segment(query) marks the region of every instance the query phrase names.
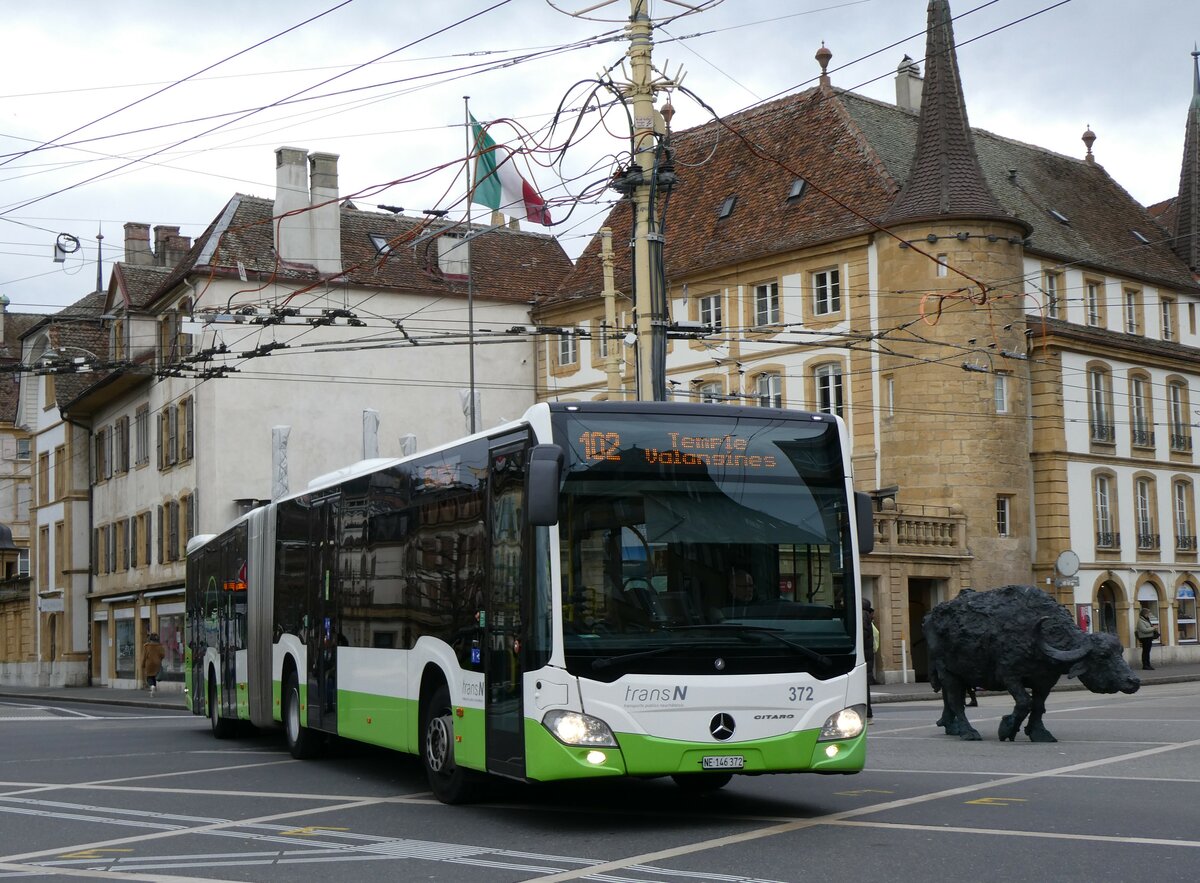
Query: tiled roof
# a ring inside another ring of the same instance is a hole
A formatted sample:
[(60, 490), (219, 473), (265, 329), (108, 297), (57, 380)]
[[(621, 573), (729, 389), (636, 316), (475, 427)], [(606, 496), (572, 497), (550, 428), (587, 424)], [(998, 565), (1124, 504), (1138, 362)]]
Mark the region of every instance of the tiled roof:
[[(801, 199), (789, 203), (786, 197), (794, 175), (771, 161), (758, 158), (746, 143), (715, 122), (673, 135), (679, 184), (671, 195), (666, 222), (665, 258), (668, 278), (719, 268), (874, 229), (810, 187)], [(1004, 217), (1019, 218), (1032, 227), (1028, 252), (1121, 275), (1196, 291), (1192, 274), (1168, 246), (1168, 238), (1153, 217), (1098, 165), (975, 129), (972, 134), (980, 169)], [(831, 96), (815, 88), (727, 118), (727, 123), (792, 169), (878, 222), (891, 204), (898, 184), (908, 179), (918, 135), (918, 115), (893, 105), (845, 92)], [(553, 300), (596, 296), (602, 287), (598, 237), (594, 237)], [(622, 201), (604, 222), (613, 230), (616, 288), (630, 294), (629, 203)], [(717, 209), (730, 194), (739, 197), (731, 215), (718, 221)], [(1066, 225), (1053, 217), (1051, 209), (1069, 219)], [(1143, 233), (1151, 242), (1142, 244), (1133, 231)]]
[(145, 308), (153, 295), (170, 273), (170, 268), (155, 266), (136, 265), (118, 261), (113, 268), (112, 284), (116, 287), (114, 294), (120, 301), (121, 306), (128, 310), (139, 310)]
[[(23, 334), (36, 324), (46, 318), (43, 314), (11, 313), (5, 311), (3, 315), (3, 340), (0, 349), (0, 365), (13, 365), (19, 363), (22, 351), (20, 339)], [(0, 421), (15, 422), (19, 400), (19, 391), (20, 373), (0, 373)]]
[[(107, 291), (98, 289), (52, 315), (41, 317), (39, 321), (32, 324), (21, 334), (22, 339), (40, 330), (44, 330), (52, 347), (75, 347), (93, 354), (101, 360), (107, 359), (108, 347), (108, 336), (100, 318), (107, 300)], [(61, 374), (56, 377), (55, 388), (57, 402), (62, 405), (73, 400), (85, 389), (99, 379), (95, 372), (78, 374)], [(65, 349), (68, 355), (72, 354), (70, 349)]]
[(980, 169), (968, 119), (957, 62), (948, 0), (930, 0), (928, 12), (926, 67), (915, 152), (903, 190), (885, 216), (886, 223), (927, 219), (939, 216), (966, 216), (983, 218), (1001, 216), (1002, 212)]
[[(437, 227), (455, 233), (466, 230), (460, 225), (341, 207), (341, 256), (343, 272), (336, 280), (360, 286), (428, 294), (467, 295), (466, 277), (445, 277), (438, 269), (438, 237), (432, 236), (413, 247), (410, 243)], [(302, 282), (321, 278), (313, 269), (296, 265), (279, 265), (274, 256), (272, 224), (273, 200), (240, 195), (231, 200), (216, 221), (199, 237), (178, 267), (158, 287), (155, 298), (164, 296), (188, 273), (237, 273), (239, 262), (248, 274)], [(471, 283), (475, 296), (525, 303), (550, 295), (572, 267), (556, 237), (499, 227), (471, 240), (473, 272)], [(394, 243), (386, 256), (380, 255), (370, 237), (374, 233)], [(484, 225), (474, 224), (472, 230), (486, 230)]]
[[(973, 135), (980, 168), (1004, 214), (1024, 220), (1032, 227), (1028, 251), (1062, 261), (1090, 266), (1113, 273), (1195, 290), (1193, 277), (1170, 248), (1149, 211), (1134, 199), (1098, 165), (975, 129)], [(907, 180), (917, 122), (913, 114), (890, 105), (850, 93), (839, 94), (849, 114), (896, 180)], [(1151, 240), (1149, 244), (1142, 243), (1133, 232), (1138, 231)], [(1050, 213), (1053, 209), (1069, 221), (1064, 224)]]
[[(858, 214), (876, 218), (891, 204), (898, 187), (846, 115), (840, 101), (816, 87), (729, 117), (724, 122), (713, 122), (672, 135), (678, 184), (667, 201), (665, 258), (668, 277), (707, 270), (865, 232), (871, 228)], [(588, 245), (555, 300), (596, 294), (602, 286), (598, 236)], [(623, 200), (612, 210), (605, 224), (613, 229), (616, 288), (630, 294), (629, 204)], [(795, 178), (805, 178), (809, 187), (799, 199), (787, 199)], [(730, 216), (718, 218), (719, 209), (731, 195), (737, 198)], [(825, 190), (859, 213), (843, 207), (818, 191)]]

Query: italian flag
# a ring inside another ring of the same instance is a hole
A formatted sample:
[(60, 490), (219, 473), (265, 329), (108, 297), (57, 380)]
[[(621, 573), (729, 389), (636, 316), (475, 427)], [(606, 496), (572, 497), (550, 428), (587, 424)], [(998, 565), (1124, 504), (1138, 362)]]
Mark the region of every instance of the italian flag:
[(473, 153), (476, 157), (474, 189), (470, 201), (502, 212), (512, 218), (548, 226), (553, 222), (543, 199), (537, 192), (520, 174), (515, 165), (513, 154), (506, 148), (498, 146), (472, 115), (471, 119), (474, 141)]

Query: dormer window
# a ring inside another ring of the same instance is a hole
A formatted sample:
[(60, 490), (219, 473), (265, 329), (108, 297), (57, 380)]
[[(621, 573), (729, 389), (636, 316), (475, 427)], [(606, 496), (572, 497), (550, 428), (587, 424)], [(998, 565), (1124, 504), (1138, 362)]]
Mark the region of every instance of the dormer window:
[(724, 200), (720, 207), (718, 214), (718, 219), (724, 219), (730, 216), (734, 209), (737, 199), (737, 195), (731, 195)]
[(1064, 225), (1070, 225), (1070, 219), (1062, 213), (1054, 209), (1049, 209), (1049, 214), (1060, 223)]
[(467, 277), (470, 271), (469, 262), (469, 256), (470, 246), (464, 237), (452, 234), (442, 234), (438, 239), (438, 256), (439, 268), (444, 275), (450, 277)]
[(1131, 230), (1132, 235), (1142, 244), (1150, 244), (1150, 239), (1141, 232), (1137, 230)]
[(389, 254), (392, 250), (389, 237), (382, 234), (371, 233), (369, 237), (378, 255), (384, 255)]

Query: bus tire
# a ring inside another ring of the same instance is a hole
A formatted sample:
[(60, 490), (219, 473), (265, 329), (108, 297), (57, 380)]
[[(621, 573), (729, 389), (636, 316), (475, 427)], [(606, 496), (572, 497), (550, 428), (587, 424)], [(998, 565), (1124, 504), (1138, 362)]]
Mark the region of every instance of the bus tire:
[(721, 789), (731, 781), (732, 773), (698, 773), (673, 775), (672, 779), (681, 790), (690, 795), (696, 795), (709, 793)]
[(438, 686), (422, 710), (421, 721), (421, 758), (431, 790), (440, 801), (447, 804), (469, 803), (479, 795), (480, 775), (472, 771), (454, 764), (453, 714), (448, 687), (443, 684)]
[(213, 736), (218, 739), (228, 739), (234, 734), (234, 722), (221, 717), (218, 700), (217, 687), (215, 679), (215, 673), (210, 673), (207, 693), (208, 715)]
[(289, 672), (284, 681), (282, 694), (283, 704), (283, 723), (287, 745), (292, 756), (297, 759), (308, 759), (316, 756), (319, 752), (319, 735), (301, 724), (301, 704), (297, 677), (294, 672)]

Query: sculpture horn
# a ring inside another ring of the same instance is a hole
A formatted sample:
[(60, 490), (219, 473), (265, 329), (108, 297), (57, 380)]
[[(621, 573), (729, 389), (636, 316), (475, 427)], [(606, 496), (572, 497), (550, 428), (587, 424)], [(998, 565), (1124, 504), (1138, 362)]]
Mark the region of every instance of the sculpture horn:
[(1060, 649), (1052, 646), (1041, 637), (1041, 627), (1048, 617), (1041, 617), (1035, 627), (1039, 637), (1043, 653), (1049, 658), (1057, 662), (1068, 663), (1074, 663), (1086, 656), (1090, 649), (1086, 641), (1074, 648), (1067, 650)]

